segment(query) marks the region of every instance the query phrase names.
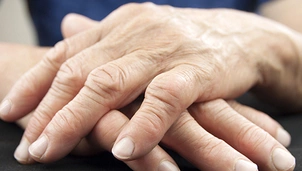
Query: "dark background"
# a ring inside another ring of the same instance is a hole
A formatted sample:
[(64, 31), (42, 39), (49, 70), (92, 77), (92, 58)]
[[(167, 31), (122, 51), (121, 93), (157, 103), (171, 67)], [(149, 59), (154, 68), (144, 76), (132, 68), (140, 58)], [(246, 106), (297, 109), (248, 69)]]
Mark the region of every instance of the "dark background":
[[(109, 171), (120, 170), (130, 170), (125, 164), (115, 159), (109, 152), (100, 154), (101, 155), (90, 157), (84, 157), (68, 156), (61, 160), (50, 164), (44, 164), (22, 165), (15, 160), (13, 156), (14, 151), (18, 144), (21, 138), (23, 131), (16, 125), (12, 123), (6, 123), (0, 120), (0, 171), (20, 171), (18, 170), (27, 171), (38, 171), (42, 170), (45, 171), (49, 170), (56, 171), (64, 170), (81, 171), (90, 170), (88, 171), (101, 170)], [(301, 133), (302, 127), (301, 120), (302, 122), (302, 112), (301, 114), (287, 115), (270, 115), (274, 118), (291, 134), (292, 138), (292, 142), (288, 150), (294, 155), (296, 159), (296, 171), (301, 171), (302, 169), (301, 162), (302, 164), (302, 137)], [(172, 152), (173, 151), (168, 151), (172, 156), (178, 164), (181, 170), (197, 170), (178, 155)], [(243, 100), (243, 103), (250, 103), (251, 106), (258, 106), (258, 108), (263, 108), (267, 110), (269, 108), (261, 105), (262, 104), (252, 102), (252, 104), (250, 100)]]

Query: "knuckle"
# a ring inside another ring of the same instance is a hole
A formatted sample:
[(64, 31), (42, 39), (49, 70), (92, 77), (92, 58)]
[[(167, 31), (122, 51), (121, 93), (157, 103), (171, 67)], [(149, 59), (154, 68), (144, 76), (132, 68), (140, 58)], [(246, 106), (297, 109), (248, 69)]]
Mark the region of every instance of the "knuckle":
[(127, 11), (132, 10), (138, 10), (147, 9), (151, 7), (152, 6), (154, 6), (154, 3), (150, 2), (138, 3), (130, 2), (132, 3), (128, 3), (126, 4), (121, 6), (121, 9), (123, 9)]
[(38, 101), (40, 101), (40, 99), (37, 95), (36, 97), (37, 91), (40, 87), (36, 83), (40, 81), (38, 80), (35, 72), (33, 72), (30, 70), (31, 71), (22, 76), (20, 80), (16, 82), (15, 86), (12, 88), (16, 89), (14, 90), (19, 93), (19, 96), (27, 97), (35, 99)]
[(238, 134), (236, 139), (238, 147), (242, 148), (240, 149), (245, 149), (249, 151), (250, 154), (259, 152), (259, 150), (263, 149), (264, 145), (268, 143), (270, 139), (270, 135), (262, 129), (252, 124), (247, 124), (242, 128)]
[(154, 8), (157, 6), (152, 2), (143, 2), (145, 3), (138, 4), (138, 6), (136, 7), (138, 7), (142, 10), (144, 11), (149, 10), (154, 11)]
[(187, 87), (193, 87), (189, 84), (192, 84), (190, 77), (182, 74), (177, 74), (177, 75), (169, 77), (162, 75), (156, 79), (147, 87), (145, 99), (149, 101), (151, 105), (154, 100), (160, 101), (159, 108), (168, 110), (166, 112), (168, 113), (181, 112), (183, 112), (180, 110), (183, 110), (188, 105), (187, 103), (180, 99), (188, 99), (187, 96), (191, 96), (189, 92), (191, 91), (183, 91), (189, 88)]
[[(124, 69), (119, 66), (112, 63), (97, 68), (90, 73), (87, 80), (85, 84), (85, 88), (86, 87), (98, 95), (98, 97), (101, 97), (101, 100), (106, 99), (106, 101), (116, 100), (115, 99), (118, 95), (122, 95), (122, 94), (125, 89), (124, 84), (125, 86), (125, 80), (127, 76), (126, 71), (124, 71)], [(110, 100), (107, 99), (112, 99)]]
[(190, 141), (191, 146), (195, 147), (196, 151), (196, 153), (200, 153), (204, 156), (207, 156), (206, 159), (210, 161), (218, 156), (226, 155), (221, 153), (225, 153), (229, 152), (229, 147), (226, 143), (226, 142), (220, 139), (219, 139), (208, 133), (205, 134), (198, 138), (196, 138)]
[(53, 134), (59, 133), (60, 134), (65, 138), (69, 140), (74, 140), (74, 138), (82, 138), (81, 131), (85, 130), (85, 125), (83, 122), (84, 117), (83, 119), (78, 113), (76, 113), (71, 109), (69, 109), (66, 105), (66, 107), (58, 112), (53, 119), (53, 120), (49, 128), (48, 129), (49, 132)]
[(145, 113), (147, 114), (143, 116), (141, 115), (137, 115), (136, 119), (132, 121), (137, 125), (139, 126), (137, 127), (142, 129), (140, 130), (146, 135), (145, 137), (149, 138), (148, 141), (149, 142), (153, 143), (153, 142), (157, 141), (163, 137), (163, 134), (167, 131), (165, 131), (167, 127), (166, 124), (166, 123), (163, 118), (158, 115), (154, 113)]
[(43, 60), (46, 64), (46, 66), (51, 66), (53, 69), (58, 70), (60, 67), (62, 63), (66, 61), (68, 57), (69, 47), (69, 40), (67, 39), (64, 40), (59, 42), (50, 50), (46, 53), (44, 58), (43, 59)]
[(71, 90), (78, 89), (78, 87), (82, 87), (84, 85), (85, 77), (83, 66), (83, 62), (81, 60), (77, 60), (71, 59), (67, 61), (60, 67), (59, 73), (58, 71), (57, 76), (55, 79), (56, 87), (59, 88), (63, 89), (65, 91)]
[[(210, 137), (206, 140), (206, 144), (205, 145), (201, 145), (200, 148), (204, 152), (206, 156), (216, 156), (225, 148), (225, 144), (226, 144), (223, 140), (219, 139), (216, 138), (211, 136), (212, 137)], [(198, 141), (197, 139), (196, 141)]]
[(166, 80), (160, 81), (162, 80), (152, 82), (148, 87), (147, 90), (146, 94), (155, 97), (164, 101), (166, 101), (165, 97), (167, 97), (167, 99), (176, 100), (178, 100), (180, 97), (179, 92), (183, 86), (180, 80), (180, 79), (176, 80), (173, 80), (173, 82), (168, 81), (170, 80)]
[[(144, 100), (145, 109), (146, 111), (155, 115), (157, 115), (159, 119), (163, 119), (164, 116), (170, 116), (174, 118), (173, 115), (176, 115), (176, 113), (181, 112), (181, 108), (178, 101), (179, 101), (175, 96), (161, 90), (162, 93), (153, 91), (148, 91)], [(160, 115), (163, 117), (159, 117)], [(155, 105), (156, 103), (156, 107)]]
[(29, 122), (28, 126), (25, 131), (25, 135), (29, 141), (34, 141), (41, 133), (47, 125), (52, 118), (50, 115), (48, 115), (49, 108), (45, 105), (41, 105), (34, 113)]

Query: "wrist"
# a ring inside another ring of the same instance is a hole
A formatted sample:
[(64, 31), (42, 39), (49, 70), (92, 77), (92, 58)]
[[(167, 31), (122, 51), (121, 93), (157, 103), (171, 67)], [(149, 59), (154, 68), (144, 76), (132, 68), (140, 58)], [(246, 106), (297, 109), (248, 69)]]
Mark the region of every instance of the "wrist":
[(264, 56), (265, 58), (258, 64), (261, 77), (261, 81), (251, 90), (259, 97), (263, 99), (277, 107), (287, 112), (298, 112), (302, 111), (302, 101), (298, 99), (302, 99), (302, 41), (302, 35), (280, 24), (276, 24), (276, 29), (271, 37), (274, 37), (269, 41), (266, 40), (269, 55)]

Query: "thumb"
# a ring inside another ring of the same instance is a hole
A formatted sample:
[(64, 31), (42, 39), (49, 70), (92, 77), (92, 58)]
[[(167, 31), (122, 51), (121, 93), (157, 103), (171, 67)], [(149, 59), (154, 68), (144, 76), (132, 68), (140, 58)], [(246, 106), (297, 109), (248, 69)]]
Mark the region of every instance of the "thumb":
[(69, 13), (71, 14), (67, 14), (63, 19), (61, 25), (61, 30), (64, 38), (67, 38), (72, 36), (82, 31), (86, 30), (95, 26), (99, 23), (98, 22), (90, 19), (82, 15), (73, 13)]

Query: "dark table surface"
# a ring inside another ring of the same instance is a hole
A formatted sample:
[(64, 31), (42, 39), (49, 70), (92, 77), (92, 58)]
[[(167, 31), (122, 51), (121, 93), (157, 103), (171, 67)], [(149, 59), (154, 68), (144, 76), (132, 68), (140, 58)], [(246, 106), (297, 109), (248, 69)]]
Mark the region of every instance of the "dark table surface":
[[(41, 170), (45, 171), (49, 170), (56, 171), (63, 171), (67, 170), (78, 171), (83, 171), (87, 170), (91, 171), (98, 170), (106, 170), (110, 171), (119, 170), (130, 170), (126, 165), (121, 162), (117, 160), (109, 153), (103, 153), (99, 155), (91, 157), (82, 157), (68, 156), (61, 160), (53, 163), (48, 164), (44, 164), (22, 165), (15, 160), (13, 156), (14, 151), (18, 144), (21, 138), (23, 131), (16, 125), (11, 123), (7, 123), (0, 121), (0, 150), (1, 148), (0, 157), (0, 171), (20, 171), (18, 170), (27, 171), (37, 171)], [(273, 115), (274, 118), (291, 134), (292, 138), (292, 143), (288, 149), (296, 158), (296, 171), (302, 171), (302, 134), (301, 136), (302, 126), (301, 122), (302, 120), (302, 114), (297, 114), (293, 115)], [(182, 158), (176, 154), (171, 151), (168, 151), (176, 161), (182, 170), (197, 170)]]

